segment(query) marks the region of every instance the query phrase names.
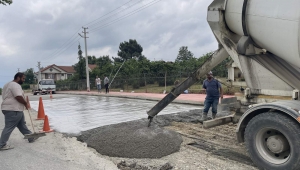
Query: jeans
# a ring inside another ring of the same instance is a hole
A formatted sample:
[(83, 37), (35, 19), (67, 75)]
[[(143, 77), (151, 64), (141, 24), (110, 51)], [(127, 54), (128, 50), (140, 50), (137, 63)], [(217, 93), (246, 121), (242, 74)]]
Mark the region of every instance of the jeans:
[(6, 145), (7, 142), (13, 130), (17, 127), (19, 130), (23, 135), (27, 134), (31, 134), (32, 132), (27, 128), (23, 111), (6, 111), (2, 110), (3, 113), (5, 117), (5, 126), (2, 132), (0, 142), (0, 148)]
[(101, 90), (101, 84), (97, 84), (97, 89), (100, 90)]
[(213, 114), (217, 114), (217, 107), (219, 102), (219, 98), (206, 98), (204, 104), (204, 108), (203, 112), (205, 113), (209, 113), (208, 112), (210, 108), (211, 106), (212, 108), (212, 112)]

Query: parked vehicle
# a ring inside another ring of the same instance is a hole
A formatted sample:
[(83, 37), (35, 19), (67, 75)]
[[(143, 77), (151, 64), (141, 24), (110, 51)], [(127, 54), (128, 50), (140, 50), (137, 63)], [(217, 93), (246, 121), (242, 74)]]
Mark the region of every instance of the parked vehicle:
[(37, 95), (38, 93), (41, 94), (49, 94), (51, 91), (53, 95), (54, 93), (55, 95), (56, 89), (56, 85), (54, 80), (52, 79), (43, 79), (38, 82), (37, 86), (34, 87), (32, 91), (33, 95)]

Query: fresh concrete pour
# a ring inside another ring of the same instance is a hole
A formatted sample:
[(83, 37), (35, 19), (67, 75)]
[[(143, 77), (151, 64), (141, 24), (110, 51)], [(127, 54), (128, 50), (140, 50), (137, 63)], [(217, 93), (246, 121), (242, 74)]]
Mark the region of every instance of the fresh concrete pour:
[(199, 118), (202, 111), (200, 110), (192, 110), (194, 111), (184, 112), (173, 114), (156, 116), (150, 127), (147, 127), (148, 123), (148, 119), (142, 119), (118, 124), (105, 126), (97, 128), (83, 132), (78, 138), (79, 141), (86, 142), (88, 146), (93, 148), (97, 150), (100, 154), (115, 157), (138, 158), (160, 158), (166, 156), (175, 152), (179, 151), (182, 140), (181, 136), (177, 133), (163, 128), (161, 127), (170, 125), (170, 123), (174, 121), (187, 122), (192, 122), (197, 123)]
[[(78, 134), (83, 131), (89, 130), (97, 127), (135, 120), (147, 117), (146, 111), (150, 110), (157, 102), (153, 101), (130, 99), (113, 97), (97, 96), (72, 96), (65, 98), (61, 98), (61, 95), (53, 95), (54, 99), (50, 100), (43, 100), (44, 107), (45, 113), (49, 117), (50, 123), (51, 128), (59, 132), (71, 134)], [(202, 106), (196, 106), (177, 104), (170, 104), (159, 114), (161, 115), (174, 113), (182, 111), (187, 111), (193, 109), (198, 109)], [(33, 109), (37, 110), (38, 106), (38, 101), (31, 101), (31, 105)]]
[[(160, 158), (178, 151), (182, 142), (182, 138), (178, 133), (159, 127), (154, 121), (150, 128), (148, 125), (148, 119), (140, 119), (147, 117), (146, 111), (156, 104), (156, 102), (150, 101), (98, 96), (73, 96), (75, 97), (63, 98), (59, 98), (51, 100), (44, 100), (45, 113), (50, 117), (50, 125), (59, 132), (63, 132), (69, 135), (77, 135), (81, 132), (82, 135), (78, 137), (79, 140), (85, 142), (91, 147), (95, 149), (101, 154), (113, 157), (142, 158)], [(171, 104), (160, 114), (164, 115), (168, 114), (168, 117), (176, 118), (176, 114), (169, 114), (181, 111), (187, 111), (191, 109), (200, 108), (200, 106), (196, 106), (175, 104)], [(161, 125), (166, 123), (166, 119), (154, 119)], [(35, 110), (38, 106), (37, 100), (30, 103)], [(197, 114), (197, 118), (199, 119), (200, 114)]]
[(161, 128), (156, 125), (147, 128), (147, 120), (138, 120), (136, 121), (126, 122), (118, 124), (105, 126), (88, 131), (83, 133), (83, 134), (79, 139), (86, 142), (88, 146), (93, 148), (103, 155), (106, 155), (112, 157), (143, 158), (160, 158), (168, 155), (178, 151), (182, 142), (182, 138), (178, 133), (165, 129)]

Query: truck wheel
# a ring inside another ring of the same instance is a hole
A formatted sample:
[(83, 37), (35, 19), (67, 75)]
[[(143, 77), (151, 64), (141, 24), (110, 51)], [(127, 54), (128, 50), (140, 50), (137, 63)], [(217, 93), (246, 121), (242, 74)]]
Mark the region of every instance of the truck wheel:
[(286, 115), (281, 114), (276, 112), (267, 112), (258, 115), (251, 119), (246, 128), (245, 133), (245, 142), (246, 148), (250, 156), (253, 161), (260, 169), (269, 170), (284, 170), (282, 169), (294, 170), (299, 169), (300, 165), (300, 128), (298, 123), (291, 118)]

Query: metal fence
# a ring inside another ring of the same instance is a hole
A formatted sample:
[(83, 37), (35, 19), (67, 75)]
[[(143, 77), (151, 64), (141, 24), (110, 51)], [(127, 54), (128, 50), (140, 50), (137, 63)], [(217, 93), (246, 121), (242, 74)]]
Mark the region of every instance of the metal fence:
[[(140, 73), (132, 75), (128, 75), (124, 76), (125, 75), (116, 76), (113, 80), (113, 77), (110, 78), (110, 91), (117, 91), (132, 92), (159, 93), (163, 93), (163, 91), (170, 92), (175, 85), (175, 83), (179, 83), (185, 80), (192, 73), (182, 72), (166, 72), (164, 73), (148, 74), (144, 73)], [(86, 80), (81, 80), (79, 81), (66, 81), (57, 83), (57, 91), (74, 90), (87, 90), (87, 85)], [(202, 89), (202, 85), (204, 78), (202, 79), (186, 90), (190, 93), (204, 93)], [(91, 78), (90, 81), (90, 90), (97, 90), (95, 80)], [(105, 88), (103, 82), (103, 78), (101, 78), (102, 82), (101, 85), (103, 90)]]

